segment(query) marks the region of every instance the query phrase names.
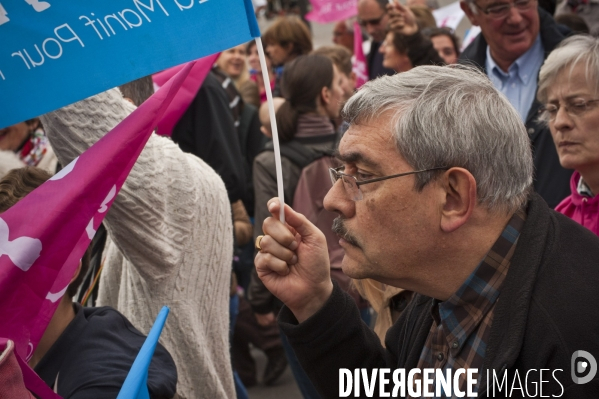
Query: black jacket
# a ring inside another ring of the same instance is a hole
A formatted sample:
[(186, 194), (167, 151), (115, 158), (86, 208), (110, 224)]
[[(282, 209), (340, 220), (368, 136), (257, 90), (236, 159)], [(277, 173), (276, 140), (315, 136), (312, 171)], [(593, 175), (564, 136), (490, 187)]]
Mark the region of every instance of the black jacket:
[[(538, 195), (534, 194), (528, 206), (528, 214), (497, 303), (480, 381), (479, 397), (490, 397), (485, 380), (486, 370), (507, 371), (510, 385), (517, 369), (522, 381), (529, 369), (563, 369), (555, 374), (563, 387), (563, 398), (599, 398), (599, 372), (594, 380), (584, 385), (574, 384), (571, 375), (571, 357), (576, 350), (586, 350), (599, 360), (599, 267), (599, 238), (589, 231), (566, 217), (549, 209)], [(386, 350), (382, 347), (376, 335), (362, 322), (352, 299), (335, 287), (331, 297), (321, 310), (300, 325), (288, 308), (284, 307), (279, 316), (279, 323), (308, 375), (325, 398), (338, 397), (338, 368), (402, 368), (411, 369), (416, 367), (432, 323), (431, 308), (433, 298), (417, 295), (386, 335)], [(543, 375), (543, 395), (559, 395), (562, 389), (549, 373)], [(533, 374), (528, 380), (539, 382), (539, 374)], [(505, 397), (505, 393), (496, 392), (494, 397)], [(516, 390), (512, 397), (521, 397)]]
[[(570, 194), (569, 183), (572, 171), (562, 168), (548, 127), (538, 121), (538, 114), (542, 104), (535, 98), (526, 119), (525, 125), (532, 145), (535, 171), (534, 190), (544, 198), (551, 208), (555, 208), (561, 201)], [(553, 17), (543, 10), (539, 8), (540, 24), (540, 34), (546, 57), (566, 36), (564, 28), (554, 22)], [(475, 40), (468, 46), (460, 56), (460, 63), (473, 64), (485, 72), (487, 43), (483, 35), (479, 34)]]
[(188, 152), (200, 158), (215, 170), (223, 180), (231, 203), (246, 198), (246, 179), (243, 162), (243, 158), (227, 95), (211, 71), (206, 77), (196, 96), (186, 111), (173, 129), (172, 138), (184, 152)]
[[(59, 395), (66, 399), (112, 399), (117, 397), (134, 361), (146, 339), (129, 321), (126, 317), (111, 307), (83, 308), (78, 304), (74, 304), (76, 316), (34, 369), (49, 387), (54, 387), (57, 380)], [(147, 384), (151, 398), (171, 398), (176, 394), (177, 372), (173, 359), (164, 347), (158, 342), (150, 364)]]
[(380, 76), (390, 75), (390, 76), (396, 73), (393, 69), (387, 68), (382, 66), (383, 59), (383, 55), (379, 53), (379, 49), (382, 43), (378, 42), (371, 41), (371, 47), (369, 52), (366, 58), (368, 70), (369, 80), (373, 80)]

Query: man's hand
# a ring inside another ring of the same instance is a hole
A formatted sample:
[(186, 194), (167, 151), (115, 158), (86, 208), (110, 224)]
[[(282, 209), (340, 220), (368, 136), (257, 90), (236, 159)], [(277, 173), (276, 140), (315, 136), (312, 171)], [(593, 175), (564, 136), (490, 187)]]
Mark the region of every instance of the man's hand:
[(397, 1), (393, 1), (393, 3), (386, 5), (389, 17), (389, 27), (391, 31), (408, 36), (415, 33), (419, 30), (414, 13), (409, 8), (404, 6)]
[(262, 250), (256, 255), (255, 264), (258, 275), (270, 292), (280, 299), (294, 314), (300, 323), (304, 321), (318, 311), (330, 297), (333, 287), (330, 277), (330, 265), (325, 235), (302, 215), (292, 210), (289, 206), (285, 205), (285, 213), (286, 225), (282, 224), (276, 217), (279, 212), (279, 202), (277, 198), (272, 198), (268, 204), (268, 208), (273, 216), (266, 219), (263, 224), (263, 230), (265, 234), (260, 243)]

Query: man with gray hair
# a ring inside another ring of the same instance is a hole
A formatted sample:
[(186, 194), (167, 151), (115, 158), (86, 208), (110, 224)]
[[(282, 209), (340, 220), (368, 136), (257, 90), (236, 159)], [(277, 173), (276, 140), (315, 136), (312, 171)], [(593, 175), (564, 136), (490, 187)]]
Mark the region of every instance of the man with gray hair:
[(460, 55), (460, 62), (474, 64), (486, 73), (496, 88), (503, 93), (518, 112), (525, 124), (533, 150), (535, 175), (534, 180), (534, 188), (552, 209), (569, 194), (569, 180), (571, 172), (561, 167), (552, 141), (551, 134), (545, 125), (537, 120), (541, 104), (536, 99), (538, 73), (545, 58), (564, 38), (568, 32), (566, 28), (556, 24), (550, 14), (538, 7), (538, 0), (462, 0), (460, 5), (472, 24), (481, 28), (481, 33)]
[[(324, 397), (338, 397), (348, 384), (340, 369), (347, 369), (354, 379), (354, 396), (368, 395), (365, 390), (355, 391), (355, 386), (363, 386), (359, 379), (377, 369), (404, 369), (404, 377), (418, 369), (424, 372), (403, 386), (411, 397), (427, 396), (425, 392), (434, 392), (436, 397), (462, 396), (468, 390), (483, 396), (512, 396), (513, 381), (526, 374), (526, 389), (520, 382), (522, 396), (536, 386), (545, 395), (599, 397), (599, 380), (583, 385), (574, 382), (573, 353), (582, 350), (599, 355), (599, 313), (586, 304), (599, 302), (599, 238), (549, 208), (540, 196), (531, 192), (533, 164), (527, 133), (518, 113), (483, 74), (471, 68), (426, 66), (366, 83), (346, 104), (342, 113), (351, 126), (340, 143), (337, 157), (343, 166), (330, 170), (333, 185), (324, 201), (326, 209), (339, 214), (333, 226), (345, 251), (342, 270), (353, 279), (371, 278), (388, 285), (414, 291), (416, 295), (386, 336), (386, 350), (371, 330), (362, 323), (352, 299), (331, 283), (325, 237), (302, 215), (285, 206), (286, 225), (278, 222), (279, 202), (273, 198), (268, 205), (273, 217), (266, 219), (255, 246), (260, 250), (255, 261), (258, 274), (270, 291), (286, 304), (279, 316), (280, 325), (309, 376)], [(423, 374), (426, 369), (452, 374), (448, 388)], [(511, 392), (494, 385), (492, 375), (501, 380), (506, 376)], [(383, 379), (374, 380), (375, 396), (385, 388)], [(396, 373), (386, 379), (393, 388)]]

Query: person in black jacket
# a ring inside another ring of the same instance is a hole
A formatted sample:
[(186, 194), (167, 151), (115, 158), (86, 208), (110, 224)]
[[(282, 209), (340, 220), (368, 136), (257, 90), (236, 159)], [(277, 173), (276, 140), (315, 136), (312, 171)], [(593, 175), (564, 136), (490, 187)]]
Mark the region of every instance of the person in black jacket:
[(193, 101), (173, 129), (172, 138), (184, 152), (190, 153), (200, 158), (215, 170), (223, 180), (231, 203), (246, 199), (247, 194), (242, 152), (232, 114), (229, 105), (227, 94), (211, 71), (206, 77)]
[(378, 51), (385, 38), (389, 20), (386, 9), (387, 0), (360, 0), (358, 3), (358, 22), (370, 37), (371, 41), (370, 50), (366, 57), (367, 59), (368, 78), (371, 80), (384, 75), (392, 75), (396, 72), (390, 68), (383, 67), (383, 55)]
[[(355, 369), (365, 369), (364, 375), (387, 368), (397, 377), (396, 369), (417, 377), (405, 382), (403, 396), (420, 397), (443, 386), (434, 373), (431, 385), (423, 375), (425, 369), (451, 374), (450, 387), (436, 397), (454, 397), (469, 390), (479, 397), (529, 397), (538, 395), (574, 398), (599, 398), (599, 379), (596, 361), (599, 356), (599, 311), (592, 304), (599, 302), (599, 238), (551, 209), (532, 191), (533, 163), (527, 132), (517, 111), (479, 70), (457, 66), (424, 66), (366, 83), (346, 104), (342, 113), (351, 126), (340, 143), (338, 157), (343, 167), (330, 170), (334, 184), (324, 201), (325, 208), (340, 214), (334, 226), (345, 252), (342, 271), (354, 278), (368, 278), (416, 292), (416, 296), (387, 334), (385, 350), (371, 330), (359, 321), (359, 313), (349, 297), (330, 281), (325, 238), (305, 217), (285, 207), (285, 226), (278, 221), (279, 201), (272, 198), (268, 205), (273, 217), (264, 220), (264, 236), (257, 239), (256, 271), (266, 286), (285, 303), (278, 320), (300, 362), (324, 398), (338, 397), (349, 386), (355, 396), (367, 396), (366, 385), (356, 380)], [(384, 380), (375, 378), (375, 396), (383, 396)], [(342, 369), (346, 369), (362, 389), (357, 393)], [(509, 381), (508, 386), (495, 384), (494, 377)]]
[[(74, 303), (72, 299), (77, 293), (89, 267), (91, 248), (88, 248), (68, 286), (62, 293), (55, 311), (35, 349), (28, 360), (28, 364), (51, 389), (65, 399), (107, 399), (116, 398), (147, 336), (137, 330), (125, 316), (112, 307), (83, 307), (78, 303)], [(25, 167), (11, 170), (0, 182), (0, 213), (5, 212), (53, 176), (38, 167)], [(170, 353), (158, 342), (148, 370), (147, 385), (150, 399), (162, 399), (175, 397), (178, 377), (176, 366)], [(4, 387), (0, 382), (0, 390)]]
[(568, 32), (565, 27), (559, 26), (546, 11), (537, 7), (537, 0), (521, 1), (514, 3), (494, 3), (490, 1), (468, 0), (460, 3), (471, 23), (481, 27), (482, 32), (462, 53), (459, 59), (461, 63), (473, 64), (486, 73), (493, 82), (496, 88), (504, 93), (519, 112), (525, 124), (533, 149), (535, 172), (534, 188), (552, 208), (569, 195), (569, 180), (572, 172), (561, 167), (549, 130), (538, 118), (541, 105), (536, 98), (537, 83), (539, 70), (545, 58), (565, 37)]

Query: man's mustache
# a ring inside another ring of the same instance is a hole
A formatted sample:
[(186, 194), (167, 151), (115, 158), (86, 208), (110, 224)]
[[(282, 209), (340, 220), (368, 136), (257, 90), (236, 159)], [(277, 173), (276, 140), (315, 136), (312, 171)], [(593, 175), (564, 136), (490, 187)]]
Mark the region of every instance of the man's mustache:
[(355, 246), (360, 247), (360, 246), (356, 238), (352, 236), (346, 227), (344, 221), (341, 217), (336, 217), (333, 222), (332, 231), (349, 243)]

